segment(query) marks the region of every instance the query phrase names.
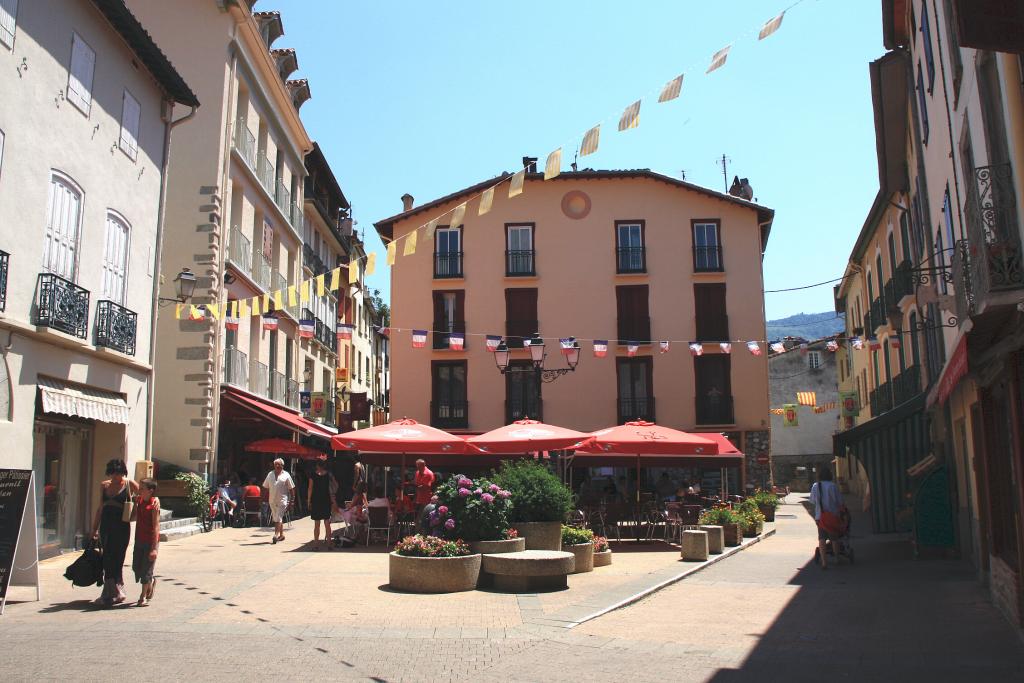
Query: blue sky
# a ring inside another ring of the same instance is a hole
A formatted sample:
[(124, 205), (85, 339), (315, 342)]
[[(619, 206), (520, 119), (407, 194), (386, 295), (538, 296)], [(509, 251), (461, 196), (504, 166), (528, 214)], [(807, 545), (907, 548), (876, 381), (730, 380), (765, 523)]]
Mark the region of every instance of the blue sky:
[[(323, 148), (345, 192), (370, 249), (381, 252), (371, 286), (388, 292), (388, 273), (372, 222), (401, 211), (400, 196), (408, 191), (419, 204), (521, 165), (523, 155), (541, 157), (562, 145), (565, 168), (584, 131), (602, 121), (601, 149), (580, 166), (599, 168), (648, 168), (722, 190), (721, 154), (730, 157), (729, 174), (749, 178), (759, 202), (777, 211), (765, 261), (766, 290), (794, 287), (839, 277), (878, 186), (868, 65), (883, 53), (879, 0), (805, 0), (787, 13), (779, 33), (759, 43), (756, 30), (793, 0), (622, 2), (361, 2), (317, 0), (261, 0), (256, 9), (281, 11), (286, 34), (274, 44), (297, 49), (300, 69), (294, 77), (309, 78), (313, 98), (301, 109), (306, 128)], [(831, 285), (791, 293), (766, 295), (767, 317), (832, 310)], [(644, 97), (639, 127), (619, 134), (613, 126), (625, 105)], [(682, 96), (672, 103), (656, 104), (657, 89), (685, 70)], [(711, 55), (728, 43), (735, 43), (726, 66), (704, 76)]]

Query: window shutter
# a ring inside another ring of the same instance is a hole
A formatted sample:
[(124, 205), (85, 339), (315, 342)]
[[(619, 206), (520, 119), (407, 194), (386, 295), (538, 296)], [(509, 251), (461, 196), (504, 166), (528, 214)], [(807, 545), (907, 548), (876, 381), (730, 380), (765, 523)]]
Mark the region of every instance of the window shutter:
[(123, 96), (123, 102), (120, 141), (120, 148), (134, 160), (137, 156), (140, 119), (141, 110), (138, 101), (125, 89)]
[(66, 279), (74, 281), (75, 277), (76, 255), (78, 243), (79, 217), (81, 201), (81, 195), (70, 185), (59, 177), (52, 177), (50, 188), (50, 202), (43, 257), (43, 268)]
[(91, 105), (91, 90), (95, 65), (95, 53), (77, 34), (73, 34), (73, 42), (68, 85), (67, 99), (88, 115)]
[(107, 214), (106, 241), (103, 266), (102, 293), (105, 298), (123, 306), (125, 297), (127, 262), (127, 253), (129, 230), (128, 226), (112, 214)]
[(17, 14), (18, 0), (0, 0), (0, 43), (6, 44), (9, 48), (13, 48), (16, 25), (16, 18)]
[(444, 293), (435, 291), (433, 294), (433, 322), (435, 330), (441, 330), (445, 321), (444, 306)]

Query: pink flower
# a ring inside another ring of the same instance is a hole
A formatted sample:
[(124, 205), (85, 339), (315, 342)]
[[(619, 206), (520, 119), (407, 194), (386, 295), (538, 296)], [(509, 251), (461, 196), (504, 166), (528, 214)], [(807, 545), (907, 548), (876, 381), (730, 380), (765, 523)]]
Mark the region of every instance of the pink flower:
[(448, 519), (445, 523), (444, 527), (448, 530), (452, 530), (454, 529), (456, 524), (454, 519)]
[(437, 499), (439, 498), (435, 495), (431, 497), (430, 502), (436, 505), (439, 499)]
[(487, 503), (492, 503), (494, 499), (494, 496), (489, 493), (484, 493), (481, 497), (482, 500)]
[(471, 492), (466, 488), (460, 488), (458, 491), (459, 496), (464, 497), (465, 497), (469, 496)]
[(461, 477), (458, 481), (458, 486), (466, 488), (470, 487), (474, 484), (469, 478)]
[(500, 491), (500, 487), (496, 484), (492, 484), (489, 486), (489, 490), (492, 494), (496, 494)]
[(482, 489), (478, 487), (478, 488), (475, 489), (474, 494), (479, 495), (483, 493)]
[(437, 508), (437, 513), (442, 516), (444, 516), (448, 514), (448, 507), (443, 505)]
[(499, 497), (503, 499), (507, 499), (511, 497), (511, 492), (507, 490), (500, 490), (498, 494)]

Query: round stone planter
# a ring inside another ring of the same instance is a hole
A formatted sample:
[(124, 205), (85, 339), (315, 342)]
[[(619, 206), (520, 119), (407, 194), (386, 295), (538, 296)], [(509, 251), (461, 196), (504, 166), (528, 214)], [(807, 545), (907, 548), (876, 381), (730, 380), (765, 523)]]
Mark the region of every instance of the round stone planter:
[(472, 590), (476, 589), (480, 573), (482, 555), (478, 554), (459, 557), (440, 558), (410, 557), (391, 552), (389, 559), (389, 584), (392, 589), (417, 593), (446, 593)]
[(525, 538), (526, 550), (544, 550), (561, 551), (561, 522), (525, 522), (514, 524), (521, 538)]
[(526, 549), (526, 543), (525, 538), (520, 537), (511, 539), (503, 540), (482, 541), (470, 542), (470, 548), (474, 553), (487, 554), (501, 554), (522, 551)]
[(605, 550), (607, 551), (593, 553), (593, 567), (602, 567), (612, 565), (612, 550)]
[(770, 522), (774, 522), (776, 510), (775, 506), (767, 505), (759, 505), (758, 507), (760, 511), (765, 517), (765, 521)]
[(563, 551), (570, 552), (575, 556), (575, 570), (571, 573), (584, 573), (593, 571), (594, 567), (594, 561), (593, 542), (589, 543), (563, 546)]
[(739, 546), (742, 542), (742, 532), (740, 526), (737, 524), (726, 524), (722, 526), (723, 529), (725, 545), (731, 547)]

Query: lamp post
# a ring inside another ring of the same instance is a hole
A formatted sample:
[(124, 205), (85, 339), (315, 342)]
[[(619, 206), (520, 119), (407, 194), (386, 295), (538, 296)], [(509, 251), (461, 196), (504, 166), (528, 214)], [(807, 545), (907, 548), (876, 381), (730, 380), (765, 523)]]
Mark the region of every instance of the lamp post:
[(510, 351), (506, 343), (502, 341), (494, 352), (497, 369), (503, 375), (523, 375), (532, 374), (536, 390), (536, 405), (540, 406), (541, 396), (540, 388), (542, 383), (550, 383), (570, 372), (574, 372), (580, 360), (580, 346), (576, 338), (570, 338), (573, 345), (565, 350), (567, 368), (545, 368), (546, 347), (542, 338), (536, 333), (533, 337), (524, 340), (524, 344), (530, 353), (531, 361), (531, 367), (522, 367), (510, 366)]
[(191, 299), (194, 294), (197, 282), (196, 276), (191, 272), (189, 268), (183, 268), (174, 279), (175, 291), (175, 298), (158, 297), (158, 302), (171, 303), (184, 303)]

